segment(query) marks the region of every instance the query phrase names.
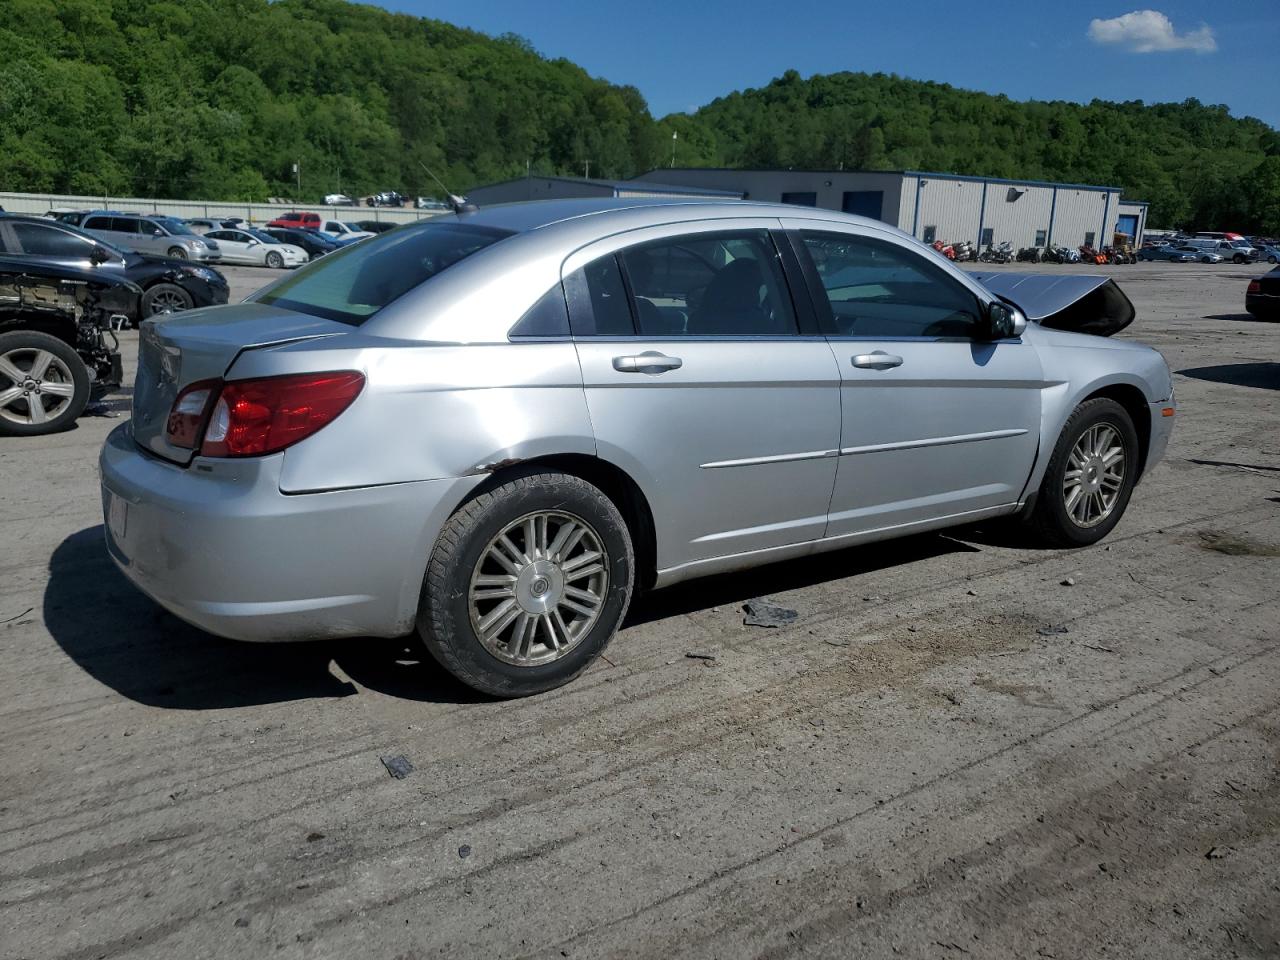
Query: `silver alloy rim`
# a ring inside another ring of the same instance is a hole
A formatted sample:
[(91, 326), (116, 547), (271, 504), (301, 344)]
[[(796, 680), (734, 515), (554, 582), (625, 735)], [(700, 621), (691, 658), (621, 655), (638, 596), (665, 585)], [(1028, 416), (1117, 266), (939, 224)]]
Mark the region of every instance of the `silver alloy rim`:
[(173, 291), (161, 291), (154, 295), (151, 301), (151, 315), (172, 312), (178, 312), (186, 309), (185, 300), (177, 293)]
[(563, 658), (588, 635), (601, 616), (608, 588), (608, 557), (598, 533), (580, 517), (560, 511), (541, 511), (528, 514), (507, 525), (483, 550), (473, 572), (468, 591), (471, 626), (487, 651), (503, 662), (521, 666), (541, 665)]
[(1124, 484), (1126, 460), (1123, 442), (1117, 429), (1111, 423), (1096, 423), (1085, 431), (1072, 449), (1064, 476), (1063, 487), (1064, 506), (1068, 515), (1077, 526), (1084, 528), (1094, 527), (1106, 520), (1114, 511)]
[(39, 348), (20, 347), (11, 350), (0, 356), (0, 418), (13, 423), (30, 426), (43, 424), (60, 416), (72, 404), (75, 388), (72, 373), (65, 363), (53, 353)]
[(280, 268), (283, 264), (282, 259), (278, 253), (272, 252), (267, 256), (267, 264), (272, 268)]

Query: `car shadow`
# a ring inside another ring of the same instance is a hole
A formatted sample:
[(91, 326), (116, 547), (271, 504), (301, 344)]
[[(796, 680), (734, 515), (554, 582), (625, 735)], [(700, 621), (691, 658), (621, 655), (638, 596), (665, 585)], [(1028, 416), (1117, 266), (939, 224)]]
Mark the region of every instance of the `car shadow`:
[(642, 594), (635, 599), (623, 626), (630, 627), (711, 608), (742, 603), (752, 599), (848, 578), (947, 554), (978, 552), (978, 548), (945, 535), (929, 533), (842, 549), (739, 571), (701, 578)]
[(469, 690), (436, 664), (427, 653), (411, 641), (366, 638), (300, 643), (242, 643), (215, 637), (176, 618), (137, 590), (116, 568), (106, 553), (101, 524), (72, 534), (56, 548), (49, 563), (49, 576), (43, 600), (43, 618), (49, 632), (70, 658), (95, 679), (131, 699), (144, 704), (183, 710), (221, 709), (315, 698), (345, 697), (359, 693), (359, 688), (332, 672), (334, 665), (358, 684), (381, 693), (403, 699), (445, 703), (483, 702), (486, 698)]
[(1207, 381), (1274, 390), (1280, 389), (1280, 362), (1252, 362), (1183, 369), (1175, 372), (1179, 375)]
[(1206, 315), (1204, 319), (1234, 322), (1255, 323), (1269, 323), (1273, 321), (1263, 320), (1246, 312), (1239, 313)]

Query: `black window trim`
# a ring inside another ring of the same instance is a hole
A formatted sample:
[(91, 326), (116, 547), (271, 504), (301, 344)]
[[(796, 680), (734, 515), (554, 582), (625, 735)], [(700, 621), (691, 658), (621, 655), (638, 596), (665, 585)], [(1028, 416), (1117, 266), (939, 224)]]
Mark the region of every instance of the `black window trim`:
[[(982, 343), (993, 342), (978, 336), (894, 336), (842, 334), (835, 332), (834, 314), (819, 274), (802, 236), (804, 229), (788, 229), (787, 234), (795, 255), (799, 260), (807, 289), (818, 319), (819, 328), (825, 328), (824, 338), (831, 342), (909, 342), (913, 343), (934, 342)], [(844, 236), (897, 246), (890, 241), (866, 234), (845, 232), (814, 226), (807, 232), (837, 236)], [(987, 305), (981, 297), (956, 278), (948, 277), (951, 281), (971, 295), (978, 309), (977, 318), (980, 322)], [(1020, 342), (1020, 337), (1013, 340), (997, 342)], [(945, 271), (938, 265), (938, 270), (946, 276)], [(825, 305), (825, 312), (819, 304)]]
[[(735, 335), (658, 337), (639, 333), (636, 299), (623, 254), (628, 249), (678, 239), (686, 234), (673, 234), (624, 246), (587, 262), (564, 277), (565, 284), (570, 283), (569, 278), (606, 256), (612, 256), (622, 279), (634, 333), (627, 335), (604, 335), (581, 333), (575, 329), (573, 304), (576, 298), (569, 295), (569, 289), (565, 286), (566, 300), (570, 307), (570, 338), (575, 341), (596, 342), (769, 342), (818, 341), (826, 339), (821, 329), (811, 296), (787, 231), (776, 228), (746, 227), (711, 231), (695, 231), (686, 235), (693, 238), (710, 234), (762, 232), (767, 234), (778, 258), (785, 289), (796, 323), (796, 332), (782, 335)], [(547, 342), (551, 338), (519, 338)], [(590, 304), (589, 297), (580, 299)], [(592, 316), (591, 327), (596, 326)], [(579, 327), (583, 318), (579, 317)]]

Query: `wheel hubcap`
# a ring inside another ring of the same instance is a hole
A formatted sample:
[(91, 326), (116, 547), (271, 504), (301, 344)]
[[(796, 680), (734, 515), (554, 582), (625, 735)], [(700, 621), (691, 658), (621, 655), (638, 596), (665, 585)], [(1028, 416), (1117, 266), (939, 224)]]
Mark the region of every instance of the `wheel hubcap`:
[(1100, 423), (1092, 426), (1081, 436), (1072, 449), (1064, 476), (1063, 487), (1064, 506), (1068, 515), (1077, 526), (1088, 528), (1100, 524), (1113, 513), (1124, 485), (1126, 462), (1124, 446), (1118, 430), (1109, 423)]
[(483, 550), (471, 577), (468, 596), (472, 627), (488, 652), (504, 662), (523, 666), (547, 663), (565, 656), (597, 625), (608, 589), (608, 557), (598, 533), (580, 517), (558, 511), (533, 512), (507, 525)]
[(74, 381), (68, 367), (54, 354), (38, 348), (16, 348), (0, 356), (0, 418), (21, 425), (38, 425), (59, 417), (71, 403), (74, 395)]

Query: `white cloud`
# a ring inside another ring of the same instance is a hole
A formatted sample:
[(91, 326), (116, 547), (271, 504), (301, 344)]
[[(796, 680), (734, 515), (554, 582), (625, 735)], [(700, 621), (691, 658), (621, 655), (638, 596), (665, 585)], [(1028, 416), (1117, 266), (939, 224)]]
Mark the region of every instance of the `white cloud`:
[(1133, 52), (1143, 53), (1190, 50), (1200, 53), (1216, 52), (1217, 45), (1212, 29), (1204, 24), (1188, 33), (1178, 34), (1168, 16), (1158, 11), (1148, 9), (1135, 11), (1110, 19), (1095, 19), (1091, 21), (1088, 34), (1093, 41), (1100, 44), (1123, 45)]

